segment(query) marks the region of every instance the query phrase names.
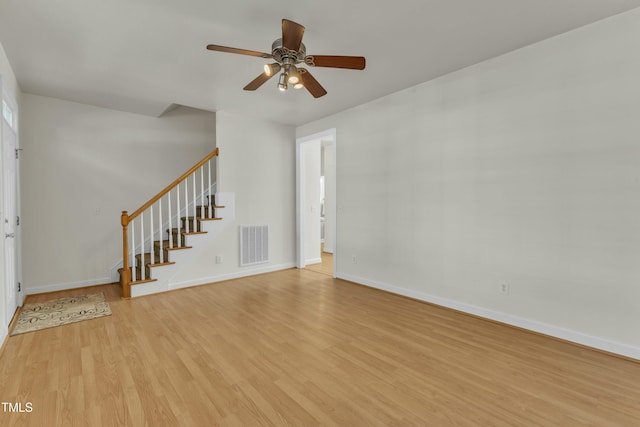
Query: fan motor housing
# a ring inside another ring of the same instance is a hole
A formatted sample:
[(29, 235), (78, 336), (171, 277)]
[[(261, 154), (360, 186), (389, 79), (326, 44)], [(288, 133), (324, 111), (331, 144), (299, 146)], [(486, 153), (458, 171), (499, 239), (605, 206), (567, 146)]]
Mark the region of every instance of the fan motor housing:
[(300, 49), (297, 51), (293, 51), (288, 49), (283, 46), (281, 38), (275, 40), (272, 44), (272, 55), (275, 60), (281, 64), (289, 64), (291, 65), (303, 62), (306, 56), (306, 47), (302, 42), (300, 45)]

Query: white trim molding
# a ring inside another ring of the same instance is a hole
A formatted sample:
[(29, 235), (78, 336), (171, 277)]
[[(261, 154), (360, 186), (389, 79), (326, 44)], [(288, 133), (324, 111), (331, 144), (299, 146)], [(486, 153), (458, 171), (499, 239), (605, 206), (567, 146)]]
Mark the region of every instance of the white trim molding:
[(625, 344), (599, 337), (533, 320), (448, 299), (412, 290), (343, 273), (338, 273), (337, 278), (400, 295), (441, 306), (513, 326), (525, 329), (585, 346), (630, 358), (640, 360), (640, 347)]
[(31, 295), (50, 292), (74, 289), (99, 285), (114, 283), (109, 277), (104, 277), (102, 278), (90, 279), (73, 282), (53, 284), (47, 285), (43, 285), (32, 288), (25, 289), (27, 295)]

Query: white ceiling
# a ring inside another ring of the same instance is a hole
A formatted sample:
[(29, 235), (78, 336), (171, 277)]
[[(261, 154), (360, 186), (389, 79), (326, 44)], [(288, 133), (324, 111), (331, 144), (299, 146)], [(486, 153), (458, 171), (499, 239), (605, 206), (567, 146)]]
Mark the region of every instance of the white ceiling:
[[(293, 125), (300, 125), (586, 24), (640, 6), (640, 0), (398, 0), (382, 2), (367, 0), (272, 0), (268, 1), (168, 0), (0, 0), (0, 39), (23, 91), (115, 109), (157, 116), (174, 104), (215, 111), (221, 110)], [(368, 58), (365, 71), (312, 68), (312, 73), (329, 92), (324, 98), (314, 99), (305, 90), (280, 93), (273, 78), (254, 93), (241, 89), (259, 74), (266, 59), (208, 51), (204, 48), (210, 43), (268, 52), (273, 41), (280, 36), (282, 18), (287, 18), (306, 26), (304, 40), (308, 54), (360, 55)]]

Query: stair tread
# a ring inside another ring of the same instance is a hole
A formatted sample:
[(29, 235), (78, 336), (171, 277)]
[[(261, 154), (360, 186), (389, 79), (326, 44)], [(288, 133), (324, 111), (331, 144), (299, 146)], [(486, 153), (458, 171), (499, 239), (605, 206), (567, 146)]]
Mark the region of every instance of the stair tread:
[(166, 261), (162, 263), (153, 263), (155, 264), (149, 263), (145, 264), (145, 266), (149, 267), (153, 267), (166, 266), (176, 264), (176, 262), (172, 262)]
[[(176, 230), (172, 230), (171, 233), (173, 237), (177, 237), (178, 233), (178, 231)], [(187, 231), (185, 229), (181, 229), (180, 231), (180, 235), (184, 236)]]
[[(170, 247), (169, 245), (169, 241), (170, 240), (166, 239), (162, 241), (163, 243), (162, 242), (163, 249), (170, 249), (179, 248), (180, 246), (174, 244), (173, 247)], [(160, 247), (160, 241), (156, 240), (154, 242), (154, 246)]]
[[(145, 253), (144, 256), (144, 264), (145, 266), (156, 265), (161, 265), (170, 262), (165, 260), (164, 262), (160, 262), (161, 258), (159, 252), (155, 252), (154, 255), (154, 261), (159, 261), (157, 262), (151, 262), (151, 253)], [(141, 254), (136, 254), (135, 257), (139, 264), (141, 259)]]
[[(185, 229), (181, 228), (180, 227), (180, 232), (182, 235), (199, 234), (204, 234), (209, 233), (206, 231), (185, 231)], [(171, 231), (172, 234), (176, 234), (178, 233), (178, 229), (176, 228), (172, 228), (171, 230), (167, 230), (167, 232)]]
[(166, 250), (170, 251), (175, 250), (190, 249), (193, 247), (191, 246), (183, 246), (175, 247), (175, 246), (172, 248), (166, 248)]
[(220, 220), (224, 219), (219, 217), (216, 217), (212, 218), (199, 218), (200, 221), (210, 221), (216, 220)]

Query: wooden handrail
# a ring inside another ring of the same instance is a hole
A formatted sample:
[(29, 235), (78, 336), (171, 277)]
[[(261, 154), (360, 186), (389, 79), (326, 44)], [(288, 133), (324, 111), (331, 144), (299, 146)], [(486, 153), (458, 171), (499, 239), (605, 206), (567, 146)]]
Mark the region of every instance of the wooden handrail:
[(133, 220), (162, 197), (174, 188), (185, 179), (208, 161), (214, 157), (219, 155), (219, 148), (216, 148), (213, 152), (208, 155), (186, 172), (170, 184), (168, 186), (130, 215), (128, 217), (129, 221)]
[(129, 262), (128, 233), (128, 227), (129, 223), (168, 193), (179, 184), (192, 174), (199, 168), (215, 157), (219, 155), (219, 150), (217, 147), (213, 152), (209, 154), (156, 195), (138, 209), (133, 214), (128, 215), (127, 211), (122, 211), (121, 218), (121, 222), (123, 233), (123, 267), (121, 275), (122, 296), (128, 299), (131, 295), (131, 272)]

